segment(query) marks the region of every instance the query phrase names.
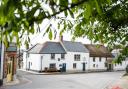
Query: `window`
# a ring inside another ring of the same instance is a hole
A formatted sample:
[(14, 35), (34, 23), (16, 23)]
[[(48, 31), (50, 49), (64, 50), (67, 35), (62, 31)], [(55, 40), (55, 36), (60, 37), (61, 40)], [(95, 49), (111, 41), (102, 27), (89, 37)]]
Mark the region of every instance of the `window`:
[(95, 64), (93, 64), (93, 67), (95, 67)]
[(55, 63), (51, 63), (49, 66), (49, 68), (56, 68), (56, 64)]
[(103, 61), (102, 60), (100, 56), (99, 58), (99, 62)]
[(55, 54), (51, 54), (51, 59), (55, 59)]
[(95, 57), (93, 57), (93, 62), (95, 62)]
[(76, 69), (77, 64), (75, 63), (73, 63), (73, 69)]
[(80, 61), (80, 55), (79, 54), (75, 54), (74, 57), (75, 62), (76, 61)]
[(105, 67), (108, 67), (108, 63), (106, 61), (104, 64)]
[(65, 59), (65, 54), (61, 54), (61, 59)]

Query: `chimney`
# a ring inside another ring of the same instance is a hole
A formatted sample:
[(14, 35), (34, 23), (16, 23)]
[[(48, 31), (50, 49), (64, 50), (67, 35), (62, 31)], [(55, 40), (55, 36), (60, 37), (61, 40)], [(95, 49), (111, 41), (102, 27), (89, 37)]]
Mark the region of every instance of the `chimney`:
[(59, 36), (59, 41), (63, 41), (63, 36)]

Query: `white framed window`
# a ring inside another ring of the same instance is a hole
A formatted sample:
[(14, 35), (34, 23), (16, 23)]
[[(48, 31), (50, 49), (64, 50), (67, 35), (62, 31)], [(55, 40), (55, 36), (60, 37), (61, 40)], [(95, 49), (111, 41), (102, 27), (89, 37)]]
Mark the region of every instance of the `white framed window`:
[(56, 68), (56, 63), (51, 63), (49, 66), (49, 68)]
[(51, 55), (51, 59), (55, 59), (55, 54), (53, 52)]
[(94, 63), (93, 65), (94, 69), (96, 65)]
[(75, 54), (74, 57), (75, 62), (76, 61), (80, 61), (80, 54)]
[(95, 57), (93, 57), (93, 62), (95, 62)]
[(99, 62), (103, 61), (102, 60), (101, 56), (100, 58), (99, 56)]
[(65, 59), (65, 54), (61, 54), (61, 59)]

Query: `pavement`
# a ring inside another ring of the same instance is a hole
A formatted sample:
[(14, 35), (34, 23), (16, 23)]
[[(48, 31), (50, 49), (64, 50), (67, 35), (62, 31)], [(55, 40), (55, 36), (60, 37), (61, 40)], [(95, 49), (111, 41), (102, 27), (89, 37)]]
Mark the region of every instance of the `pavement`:
[(15, 85), (20, 83), (19, 79), (17, 77), (14, 81), (8, 82), (3, 85), (4, 86)]
[[(60, 72), (38, 72), (29, 70), (19, 69), (18, 70), (27, 72), (28, 73), (36, 75), (55, 75), (60, 74), (58, 75), (63, 74), (79, 74), (86, 73), (90, 73), (103, 72), (109, 72), (107, 71), (74, 71)], [(108, 71), (111, 72), (113, 71)]]
[(128, 75), (127, 75), (122, 77), (113, 84), (109, 86), (107, 86), (109, 87), (105, 89), (128, 89)]

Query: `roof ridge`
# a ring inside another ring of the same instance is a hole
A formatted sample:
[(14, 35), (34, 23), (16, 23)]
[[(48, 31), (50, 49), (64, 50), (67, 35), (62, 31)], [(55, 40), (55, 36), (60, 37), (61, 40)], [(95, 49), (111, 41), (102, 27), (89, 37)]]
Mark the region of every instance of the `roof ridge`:
[[(66, 42), (78, 43), (83, 43), (81, 42), (71, 41), (67, 41), (63, 40)], [(63, 41), (62, 40), (62, 42), (63, 42)]]

